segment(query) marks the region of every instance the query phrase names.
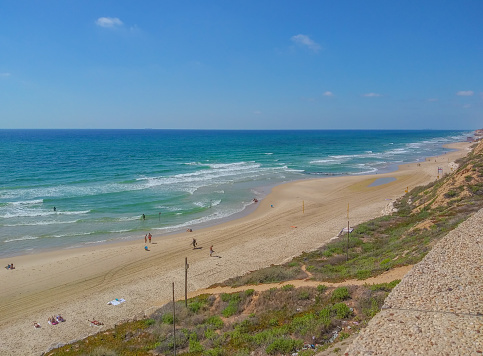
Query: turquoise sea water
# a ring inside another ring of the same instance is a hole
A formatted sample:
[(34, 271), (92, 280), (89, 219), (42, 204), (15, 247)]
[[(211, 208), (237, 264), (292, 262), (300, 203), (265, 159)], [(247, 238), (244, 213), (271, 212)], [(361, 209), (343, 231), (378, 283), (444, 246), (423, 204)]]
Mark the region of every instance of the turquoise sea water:
[(202, 131), (175, 130), (0, 130), (0, 257), (36, 252), (45, 249), (61, 249), (136, 238), (141, 239), (148, 231), (156, 236), (215, 223), (243, 212), (252, 205), (252, 198), (262, 199), (273, 185), (299, 179), (348, 174), (363, 174), (388, 171), (405, 162), (413, 162), (445, 152), (442, 144), (465, 140), (471, 131)]

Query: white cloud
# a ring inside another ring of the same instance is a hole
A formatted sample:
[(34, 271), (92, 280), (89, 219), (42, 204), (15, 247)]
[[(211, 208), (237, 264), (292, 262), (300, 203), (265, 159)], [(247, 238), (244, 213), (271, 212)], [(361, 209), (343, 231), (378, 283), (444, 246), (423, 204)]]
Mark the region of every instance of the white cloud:
[(361, 95), (364, 97), (380, 97), (383, 95), (376, 93), (374, 93), (370, 92), (372, 93), (368, 93)]
[(474, 92), (470, 90), (466, 91), (459, 91), (455, 94), (457, 95), (460, 96), (473, 96)]
[(322, 48), (319, 44), (315, 42), (307, 36), (305, 35), (300, 34), (291, 37), (291, 40), (295, 43), (301, 46), (305, 46), (311, 50), (315, 52), (317, 52)]
[(4, 72), (2, 73), (0, 73), (0, 77), (9, 77), (11, 74), (12, 73)]
[(322, 94), (324, 96), (332, 97), (334, 95), (331, 91), (327, 91)]
[(118, 27), (123, 25), (123, 22), (118, 18), (105, 17), (101, 17), (96, 20), (96, 24), (101, 27), (109, 28), (113, 28)]

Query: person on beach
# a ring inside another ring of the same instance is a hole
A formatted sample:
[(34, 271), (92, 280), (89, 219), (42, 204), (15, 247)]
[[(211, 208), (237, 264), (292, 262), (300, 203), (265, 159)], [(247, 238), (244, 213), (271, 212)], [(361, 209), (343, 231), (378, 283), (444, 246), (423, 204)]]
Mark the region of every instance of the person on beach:
[(214, 252), (213, 247), (213, 246), (212, 244), (210, 247), (210, 256), (211, 258)]
[(5, 267), (8, 271), (11, 267), (11, 264), (9, 264)]
[(196, 249), (197, 243), (196, 239), (194, 238), (193, 237), (192, 246), (193, 244), (193, 249)]
[(142, 220), (145, 220), (146, 216), (145, 218), (145, 214), (142, 214)]
[(147, 242), (147, 235), (145, 235), (145, 245)]
[(148, 235), (149, 243), (151, 243), (152, 237), (152, 236), (149, 232)]

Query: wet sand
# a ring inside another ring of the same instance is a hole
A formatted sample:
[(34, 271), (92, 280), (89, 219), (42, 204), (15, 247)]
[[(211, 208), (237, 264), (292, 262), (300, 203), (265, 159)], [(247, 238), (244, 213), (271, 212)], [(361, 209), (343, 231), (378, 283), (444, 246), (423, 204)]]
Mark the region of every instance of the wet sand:
[[(229, 278), (272, 264), (282, 263), (304, 251), (312, 250), (322, 245), (338, 234), (341, 229), (347, 226), (347, 206), (349, 202), (351, 226), (381, 215), (390, 209), (390, 204), (404, 193), (407, 187), (411, 189), (436, 179), (439, 166), (449, 173), (454, 160), (467, 154), (470, 143), (458, 143), (447, 146), (458, 150), (423, 162), (403, 165), (395, 172), (373, 175), (334, 177), (293, 182), (275, 187), (267, 197), (258, 203), (257, 209), (249, 215), (239, 219), (203, 229), (162, 237), (154, 236), (148, 251), (144, 251), (144, 237), (138, 241), (20, 256), (0, 260), (1, 267), (13, 262), (17, 268), (13, 271), (1, 270), (0, 275), (0, 328), (2, 337), (0, 341), (0, 355), (37, 355), (60, 343), (67, 343), (112, 326), (120, 321), (147, 314), (170, 299), (172, 282), (175, 282), (176, 298), (184, 298), (184, 260), (188, 258), (189, 267), (188, 291), (193, 292)], [(47, 324), (47, 318), (60, 313), (68, 321), (54, 326)], [(395, 181), (372, 187), (368, 186), (379, 178), (396, 178)], [(127, 301), (117, 306), (107, 305), (107, 301), (122, 297)], [(106, 324), (100, 328), (91, 326), (87, 320), (94, 318)], [(192, 237), (197, 239), (200, 248), (193, 250), (191, 245)], [(209, 257), (209, 249), (213, 244), (215, 257)], [(41, 329), (34, 329), (33, 322), (42, 324)]]

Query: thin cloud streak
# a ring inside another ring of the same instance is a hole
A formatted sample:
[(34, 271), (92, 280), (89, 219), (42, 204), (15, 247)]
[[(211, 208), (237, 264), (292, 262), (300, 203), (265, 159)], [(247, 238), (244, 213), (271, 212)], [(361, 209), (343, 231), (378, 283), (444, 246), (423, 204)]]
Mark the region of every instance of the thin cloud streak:
[(293, 42), (300, 46), (304, 46), (315, 52), (318, 52), (321, 48), (321, 46), (310, 38), (309, 36), (301, 34), (297, 34), (299, 35), (292, 36), (291, 39)]
[(106, 28), (112, 28), (119, 27), (123, 25), (123, 22), (118, 18), (104, 17), (100, 17), (95, 22), (98, 26)]
[(459, 91), (455, 94), (458, 96), (473, 96), (474, 94), (474, 92), (470, 90), (466, 91)]

